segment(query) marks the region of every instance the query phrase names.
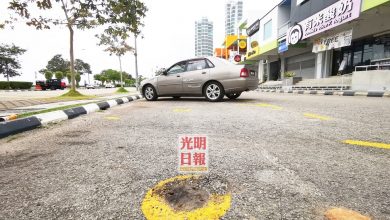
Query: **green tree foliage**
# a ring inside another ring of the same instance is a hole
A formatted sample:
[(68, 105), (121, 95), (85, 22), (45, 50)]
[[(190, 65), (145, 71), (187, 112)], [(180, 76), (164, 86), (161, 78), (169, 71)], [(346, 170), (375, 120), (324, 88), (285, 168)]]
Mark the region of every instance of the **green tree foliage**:
[(53, 75), (53, 72), (47, 70), (47, 72), (46, 70), (44, 75), (46, 79), (47, 80), (48, 80), (52, 79)]
[[(108, 33), (114, 33), (120, 35), (127, 35), (127, 32), (132, 30), (128, 27), (137, 27), (141, 24), (141, 20), (145, 15), (146, 8), (143, 3), (138, 0), (57, 0), (12, 0), (9, 4), (9, 8), (25, 19), (28, 26), (33, 26), (37, 29), (50, 29), (50, 25), (64, 25), (69, 31), (70, 40), (69, 41), (71, 84), (71, 90), (75, 91), (76, 83), (75, 77), (76, 73), (75, 69), (74, 48), (74, 29), (87, 29), (94, 28), (101, 25), (108, 25)], [(58, 14), (53, 13), (51, 9), (56, 7), (62, 9), (63, 13), (63, 18), (58, 20)], [(33, 8), (35, 10), (29, 10)]]
[[(103, 70), (100, 74), (96, 74), (94, 75), (94, 79), (101, 82), (103, 84), (106, 82), (110, 82), (114, 84), (118, 83), (120, 80), (120, 71), (115, 70), (111, 69), (106, 69), (108, 70)], [(123, 72), (124, 81), (126, 85), (131, 84), (132, 81), (128, 81), (126, 82), (126, 80), (133, 80), (134, 82), (135, 78), (134, 80), (131, 75), (125, 72)], [(128, 82), (130, 82), (131, 83), (126, 83)]]
[(65, 72), (69, 70), (69, 61), (65, 60), (62, 56), (61, 54), (56, 54), (58, 55), (53, 56), (53, 58), (49, 60), (46, 66), (46, 69), (50, 71), (55, 72), (59, 71), (61, 72)]
[(72, 75), (70, 72), (71, 71), (67, 71), (65, 74), (69, 84), (71, 83)]
[(90, 74), (92, 73), (91, 68), (89, 64), (80, 59), (76, 59), (75, 62), (75, 68), (76, 72), (82, 75), (85, 74)]
[(26, 52), (26, 50), (21, 48), (14, 45), (6, 45), (2, 44), (1, 46), (0, 44), (0, 74), (3, 74), (7, 79), (8, 82), (10, 77), (12, 77), (17, 76), (22, 74), (16, 70), (21, 68), (20, 64), (18, 60), (18, 56)]
[(79, 85), (79, 83), (81, 79), (81, 77), (80, 73), (76, 73), (75, 77), (77, 85), (78, 87)]
[(58, 71), (54, 72), (54, 74), (55, 78), (61, 80), (65, 77), (63, 72), (59, 71)]

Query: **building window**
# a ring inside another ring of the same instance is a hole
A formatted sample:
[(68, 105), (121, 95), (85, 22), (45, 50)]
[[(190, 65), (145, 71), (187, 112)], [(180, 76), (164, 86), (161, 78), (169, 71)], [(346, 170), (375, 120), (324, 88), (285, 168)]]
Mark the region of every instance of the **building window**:
[(264, 25), (263, 40), (265, 40), (269, 39), (272, 35), (272, 19), (270, 20), (266, 23)]

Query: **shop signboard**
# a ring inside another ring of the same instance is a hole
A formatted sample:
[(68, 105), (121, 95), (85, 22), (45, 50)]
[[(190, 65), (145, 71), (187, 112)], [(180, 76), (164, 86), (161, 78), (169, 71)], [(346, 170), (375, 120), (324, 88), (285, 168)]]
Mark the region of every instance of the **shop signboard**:
[(337, 26), (355, 19), (359, 17), (360, 13), (361, 0), (341, 0), (315, 14), (307, 18), (290, 28), (287, 33), (288, 44), (295, 44), (302, 40), (310, 37), (325, 31), (333, 28)]
[(253, 35), (257, 32), (259, 31), (260, 27), (260, 20), (256, 20), (250, 27), (246, 29), (247, 35), (248, 37), (249, 35), (249, 37)]
[(285, 40), (283, 40), (279, 42), (278, 49), (278, 53), (282, 53), (288, 50), (288, 48), (287, 41)]
[(316, 53), (337, 48), (339, 48), (352, 45), (351, 44), (352, 38), (352, 28), (351, 30), (345, 31), (334, 35), (321, 38), (315, 40), (313, 44), (313, 48), (312, 52)]

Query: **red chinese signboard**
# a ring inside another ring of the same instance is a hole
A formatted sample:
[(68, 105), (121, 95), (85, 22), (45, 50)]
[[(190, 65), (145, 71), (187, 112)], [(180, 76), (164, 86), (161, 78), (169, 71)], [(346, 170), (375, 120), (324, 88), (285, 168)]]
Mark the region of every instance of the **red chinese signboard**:
[(208, 140), (206, 135), (180, 135), (178, 141), (178, 168), (179, 172), (208, 172)]

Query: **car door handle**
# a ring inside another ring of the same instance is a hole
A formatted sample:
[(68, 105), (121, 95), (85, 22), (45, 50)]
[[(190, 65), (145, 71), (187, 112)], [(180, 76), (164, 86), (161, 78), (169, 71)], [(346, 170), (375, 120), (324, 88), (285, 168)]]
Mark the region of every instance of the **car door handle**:
[(180, 75), (177, 75), (177, 77), (180, 77)]
[(202, 74), (206, 74), (206, 72), (202, 72)]

